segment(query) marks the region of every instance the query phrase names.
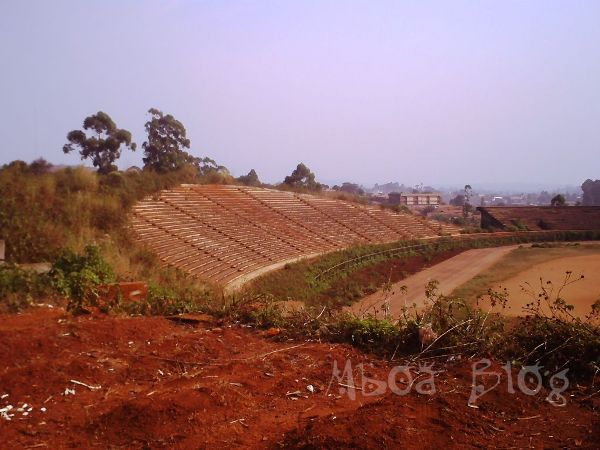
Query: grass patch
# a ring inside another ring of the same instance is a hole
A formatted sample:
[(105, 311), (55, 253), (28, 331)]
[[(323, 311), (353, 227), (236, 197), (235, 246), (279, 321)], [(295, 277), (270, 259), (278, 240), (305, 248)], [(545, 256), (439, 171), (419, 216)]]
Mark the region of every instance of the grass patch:
[(266, 274), (253, 281), (246, 290), (254, 295), (268, 295), (280, 300), (302, 301), (313, 306), (329, 302), (338, 306), (348, 303), (378, 289), (391, 275), (397, 281), (406, 275), (408, 267), (403, 268), (411, 258), (418, 257), (424, 264), (441, 253), (454, 250), (462, 245), (458, 242), (447, 238), (431, 243), (423, 243), (416, 241), (406, 241), (388, 244), (359, 246), (323, 255), (319, 257), (286, 265), (283, 269)]
[[(467, 234), (459, 237), (442, 237), (434, 240), (414, 241), (404, 241), (388, 244), (359, 246), (286, 265), (283, 269), (268, 273), (254, 280), (244, 290), (256, 295), (270, 295), (280, 301), (294, 300), (317, 306), (325, 304), (336, 307), (347, 305), (379, 289), (392, 275), (392, 281), (397, 281), (418, 270), (410, 271), (411, 258), (422, 257), (420, 269), (443, 253), (476, 248), (483, 248), (532, 242), (541, 247), (559, 245), (554, 242), (600, 239), (600, 232), (564, 232), (548, 231), (550, 232), (492, 233)], [(548, 250), (540, 247), (540, 251)]]
[[(161, 174), (146, 170), (117, 172), (101, 175), (84, 167), (68, 168), (53, 171), (48, 168), (42, 171), (21, 161), (15, 161), (0, 168), (0, 236), (6, 243), (7, 268), (0, 275), (0, 309), (17, 312), (38, 301), (55, 302), (57, 296), (68, 299), (69, 308), (75, 309), (93, 303), (95, 286), (114, 281), (146, 281), (156, 285), (148, 305), (140, 311), (150, 314), (158, 314), (192, 310), (195, 297), (202, 306), (211, 298), (217, 298), (212, 287), (197, 280), (192, 280), (167, 268), (152, 254), (139, 245), (126, 228), (130, 208), (137, 200), (161, 190), (171, 188), (182, 183), (215, 183), (232, 182), (231, 177), (218, 173), (199, 174), (196, 168), (189, 166), (173, 172)], [(52, 262), (56, 268), (50, 278), (19, 270), (15, 263)], [(87, 255), (87, 263), (79, 256), (93, 248), (97, 255)], [(103, 271), (95, 270), (100, 267), (89, 262), (96, 257), (95, 263), (103, 264)], [(53, 282), (46, 290), (40, 287)]]

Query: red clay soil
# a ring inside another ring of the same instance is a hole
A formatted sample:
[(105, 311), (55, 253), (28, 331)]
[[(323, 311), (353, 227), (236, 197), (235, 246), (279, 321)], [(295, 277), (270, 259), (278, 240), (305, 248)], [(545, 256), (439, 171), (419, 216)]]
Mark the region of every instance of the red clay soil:
[[(470, 361), (439, 365), (440, 374), (435, 379), (436, 393), (429, 396), (412, 391), (406, 395), (367, 396), (369, 385), (352, 400), (336, 382), (328, 392), (334, 361), (342, 368), (348, 358), (355, 367), (363, 362), (366, 376), (385, 380), (393, 364), (362, 353), (346, 345), (293, 341), (278, 342), (255, 329), (204, 322), (183, 325), (163, 318), (92, 316), (73, 317), (58, 309), (37, 308), (21, 315), (0, 315), (0, 397), (0, 409), (12, 404), (10, 421), (0, 416), (0, 448), (164, 448), (185, 449), (208, 448), (428, 448), (598, 448), (600, 431), (598, 395), (591, 389), (574, 387), (565, 407), (555, 407), (545, 401), (545, 390), (534, 396), (506, 393), (506, 389), (497, 389), (480, 398), (476, 409), (468, 406), (471, 383)], [(67, 387), (76, 393), (64, 395)]]

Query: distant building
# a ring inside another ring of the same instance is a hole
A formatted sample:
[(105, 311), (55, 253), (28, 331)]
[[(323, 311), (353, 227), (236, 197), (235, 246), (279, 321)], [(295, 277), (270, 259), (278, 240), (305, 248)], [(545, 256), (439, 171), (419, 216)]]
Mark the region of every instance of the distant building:
[(391, 193), (388, 195), (389, 203), (393, 205), (418, 206), (437, 205), (441, 205), (441, 194), (437, 193)]
[(511, 205), (518, 206), (524, 206), (528, 204), (526, 197), (523, 195), (514, 195), (509, 197), (509, 202), (507, 202)]

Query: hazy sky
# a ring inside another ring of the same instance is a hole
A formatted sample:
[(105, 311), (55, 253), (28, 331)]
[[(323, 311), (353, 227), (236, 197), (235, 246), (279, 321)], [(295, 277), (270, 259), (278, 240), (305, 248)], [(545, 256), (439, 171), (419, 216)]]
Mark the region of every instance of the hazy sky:
[[(67, 131), (80, 127), (84, 117), (99, 110), (109, 113), (120, 127), (131, 130), (139, 146), (145, 139), (143, 127), (150, 106), (175, 115), (187, 127), (194, 155), (212, 157), (238, 175), (255, 168), (262, 180), (280, 181), (302, 160), (325, 182), (354, 181), (365, 183), (393, 181), (439, 185), (492, 182), (578, 184), (586, 178), (600, 178), (600, 0), (397, 1), (157, 1), (58, 1), (0, 0), (0, 164), (19, 158), (28, 161), (42, 156), (54, 163), (78, 164), (78, 156), (61, 153)], [(119, 166), (141, 165), (142, 151), (124, 153)]]

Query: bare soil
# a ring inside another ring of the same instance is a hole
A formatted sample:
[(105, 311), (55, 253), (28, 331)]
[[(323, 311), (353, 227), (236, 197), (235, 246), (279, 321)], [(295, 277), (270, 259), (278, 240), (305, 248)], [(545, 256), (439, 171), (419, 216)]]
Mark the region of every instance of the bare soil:
[(535, 265), (504, 281), (492, 287), (499, 290), (506, 288), (510, 296), (510, 306), (502, 312), (509, 315), (521, 315), (525, 306), (537, 297), (543, 286), (548, 292), (552, 292), (551, 298), (555, 298), (565, 280), (567, 271), (571, 271), (570, 280), (578, 280), (564, 287), (559, 295), (574, 307), (573, 314), (584, 317), (590, 313), (594, 302), (600, 299), (600, 280), (597, 276), (600, 271), (600, 253), (596, 255), (574, 256), (553, 259), (549, 261)]
[[(397, 316), (401, 314), (403, 307), (415, 304), (419, 307), (423, 306), (426, 299), (425, 292), (426, 285), (433, 280), (437, 280), (439, 284), (439, 293), (446, 295), (451, 294), (454, 289), (470, 280), (479, 273), (492, 266), (510, 252), (517, 248), (517, 246), (492, 247), (491, 248), (475, 249), (449, 254), (440, 260), (433, 260), (431, 266), (393, 284), (391, 291), (388, 295), (381, 290), (367, 296), (353, 304), (350, 310), (358, 315), (368, 314), (377, 316), (381, 314), (380, 307), (384, 299), (388, 299), (391, 316)], [(406, 293), (400, 288), (406, 285)]]
[(533, 397), (499, 388), (485, 395), (473, 409), (467, 405), (471, 387), (471, 361), (462, 360), (440, 365), (435, 394), (425, 395), (413, 391), (403, 396), (391, 394), (368, 396), (368, 386), (352, 400), (337, 383), (328, 391), (334, 361), (342, 367), (349, 358), (354, 366), (363, 362), (366, 376), (384, 380), (395, 364), (361, 353), (347, 345), (283, 340), (280, 335), (241, 326), (215, 323), (210, 317), (199, 317), (197, 322), (176, 322), (160, 317), (115, 317), (96, 314), (74, 317), (59, 309), (36, 308), (20, 315), (0, 315), (0, 397), (0, 408), (13, 404), (11, 421), (0, 418), (1, 448), (160, 448), (183, 449), (212, 448), (392, 448), (598, 448), (600, 432), (598, 388), (572, 387), (566, 407), (555, 407), (545, 401), (546, 389)]

